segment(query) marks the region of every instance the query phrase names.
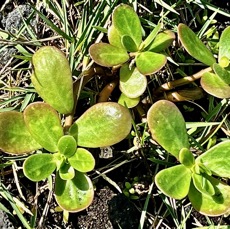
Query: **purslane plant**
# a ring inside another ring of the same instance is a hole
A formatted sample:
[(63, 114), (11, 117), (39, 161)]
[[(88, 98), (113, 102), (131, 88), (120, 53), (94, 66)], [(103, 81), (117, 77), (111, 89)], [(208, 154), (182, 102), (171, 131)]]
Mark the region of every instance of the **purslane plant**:
[(229, 140), (221, 142), (208, 150), (196, 158), (190, 150), (189, 142), (184, 119), (178, 108), (171, 102), (165, 100), (161, 100), (152, 105), (147, 114), (147, 120), (153, 139), (159, 143), (164, 149), (175, 157), (176, 157), (180, 164), (161, 170), (155, 177), (155, 181), (158, 188), (166, 195), (176, 199), (182, 199), (187, 196), (195, 209), (204, 215), (215, 216), (226, 214), (228, 214), (230, 209), (230, 186), (223, 182), (223, 178), (230, 178), (230, 142)]
[(161, 26), (159, 23), (144, 41), (142, 41), (142, 29), (139, 17), (133, 9), (132, 7), (121, 3), (114, 11), (112, 14), (112, 24), (108, 30), (108, 37), (109, 43), (98, 43), (91, 45), (89, 52), (92, 59), (99, 65), (107, 67), (112, 67), (121, 66), (119, 74), (120, 75), (119, 86), (122, 93), (121, 97), (121, 101), (129, 103), (130, 102), (133, 106), (138, 103), (140, 97), (144, 92), (147, 86), (147, 80), (146, 76), (154, 73), (158, 71), (166, 64), (167, 58), (165, 51), (171, 44), (175, 37), (174, 32), (167, 30), (160, 32)]
[(36, 90), (41, 97), (46, 102), (36, 102), (29, 105), (23, 112), (13, 111), (9, 111), (0, 113), (0, 149), (6, 153), (19, 155), (33, 152), (38, 150), (38, 153), (28, 156), (23, 165), (23, 170), (26, 177), (33, 181), (40, 181), (47, 178), (56, 170), (55, 185), (55, 198), (60, 207), (69, 212), (76, 212), (85, 209), (92, 202), (94, 193), (92, 182), (86, 173), (94, 169), (95, 161), (91, 153), (82, 147), (103, 147), (117, 143), (122, 140), (129, 134), (131, 127), (131, 116), (127, 108), (114, 102), (99, 103), (92, 106), (73, 123), (68, 123), (69, 129), (66, 128), (61, 118), (63, 114), (70, 115), (74, 109), (74, 96), (71, 70), (68, 61), (62, 52), (56, 48), (51, 46), (47, 46), (39, 49), (32, 57), (33, 71), (31, 79)]

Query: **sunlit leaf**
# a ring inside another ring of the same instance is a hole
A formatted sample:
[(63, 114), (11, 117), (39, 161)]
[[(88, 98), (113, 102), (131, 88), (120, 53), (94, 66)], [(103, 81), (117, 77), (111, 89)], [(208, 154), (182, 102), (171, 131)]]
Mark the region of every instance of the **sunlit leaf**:
[(59, 112), (64, 114), (71, 113), (73, 108), (74, 102), (73, 96), (72, 75), (68, 60), (65, 56), (60, 50), (55, 47), (51, 46), (46, 46), (41, 48), (33, 55), (32, 60), (33, 67), (34, 71), (31, 77), (32, 82), (36, 90), (45, 102), (49, 103), (51, 106)]
[(194, 186), (192, 182), (191, 181), (190, 189), (188, 195), (189, 199), (196, 210), (202, 214), (210, 216), (217, 216), (222, 215), (228, 212), (229, 212), (230, 206), (230, 186), (212, 177), (210, 177), (210, 181), (211, 181), (215, 189), (216, 194), (213, 196), (203, 194), (197, 190)]
[(118, 103), (124, 106), (124, 107), (131, 108), (135, 107), (139, 102), (140, 101), (140, 97), (134, 98), (130, 98), (125, 95), (126, 94), (121, 93), (121, 94), (118, 100)]
[(141, 43), (142, 39), (142, 35), (141, 24), (138, 16), (134, 10), (133, 9), (133, 8), (125, 4), (120, 4), (114, 11), (112, 15), (112, 22), (114, 26), (117, 30), (121, 36), (126, 35), (130, 36), (135, 43), (137, 47), (139, 47)]
[(218, 75), (226, 84), (230, 85), (230, 71), (227, 70), (222, 67), (218, 64), (213, 64), (213, 69), (217, 76)]
[(201, 62), (209, 66), (212, 66), (216, 61), (211, 52), (202, 42), (197, 36), (189, 27), (184, 24), (179, 24), (178, 27), (178, 35), (181, 42), (184, 47), (189, 54), (196, 59)]
[(154, 73), (158, 71), (166, 64), (167, 60), (166, 56), (162, 54), (154, 53), (155, 52), (145, 51), (147, 52), (142, 52), (137, 55), (136, 58), (136, 65), (139, 72), (145, 75), (153, 74)]
[(147, 114), (147, 120), (153, 139), (157, 141), (162, 147), (177, 158), (179, 159), (179, 153), (182, 148), (189, 148), (189, 144), (188, 139), (185, 122), (183, 117), (178, 108), (171, 102), (164, 100), (160, 100), (152, 105)]
[(106, 43), (98, 43), (90, 46), (89, 51), (91, 58), (98, 64), (102, 66), (110, 67), (125, 63), (125, 62), (129, 60), (129, 56), (127, 52), (124, 48), (117, 47)]
[(77, 146), (76, 140), (75, 140), (73, 136), (69, 135), (65, 135), (61, 137), (58, 142), (58, 149), (61, 154), (62, 154), (67, 158), (71, 157), (76, 152)]
[(36, 102), (31, 104), (25, 109), (24, 114), (24, 119), (27, 127), (31, 134), (38, 143), (42, 145), (42, 147), (51, 152), (55, 152), (58, 150), (57, 143), (58, 145), (58, 141), (63, 135), (63, 128), (62, 128), (60, 119), (57, 113), (52, 107), (45, 103), (40, 102)]
[(23, 165), (23, 171), (26, 177), (33, 181), (40, 181), (47, 178), (47, 177), (53, 173), (56, 168), (56, 164), (53, 154), (41, 153), (43, 154), (35, 154), (28, 157), (25, 161)]
[(164, 31), (159, 33), (154, 40), (146, 49), (149, 51), (156, 52), (160, 52), (164, 50), (170, 46), (175, 39), (175, 35), (172, 31), (168, 30), (166, 30)]
[(121, 41), (121, 36), (117, 30), (114, 26), (113, 24), (109, 27), (108, 32), (108, 39), (110, 44), (112, 45), (123, 49), (124, 48)]
[(230, 96), (230, 86), (223, 81), (218, 75), (212, 73), (206, 72), (206, 74), (205, 72), (201, 78), (201, 82), (200, 80), (203, 89), (208, 93), (218, 98), (229, 98)]
[(75, 154), (71, 157), (68, 160), (71, 166), (77, 170), (81, 172), (87, 172), (92, 171), (95, 165), (95, 160), (92, 154), (87, 150), (83, 148), (78, 148)]
[(28, 130), (24, 121), (23, 114), (19, 112), (15, 111), (8, 111), (6, 112), (0, 113), (0, 149), (5, 152), (7, 153), (14, 154), (21, 154), (31, 152), (40, 148), (42, 148), (42, 146), (33, 138)]
[(223, 57), (228, 57), (226, 58), (230, 59), (230, 45), (229, 47), (230, 41), (230, 26), (228, 26), (222, 33), (220, 37), (219, 46), (219, 50), (218, 61), (220, 62)]
[(63, 163), (63, 164), (60, 168), (58, 172), (59, 172), (59, 175), (62, 180), (68, 180), (73, 179), (75, 175), (75, 171), (73, 167), (66, 163)]
[(230, 141), (225, 141), (218, 144), (211, 148), (196, 159), (196, 162), (200, 162), (203, 163), (204, 166), (211, 170), (212, 174), (222, 177), (226, 177), (230, 178)]
[(146, 89), (147, 85), (147, 81), (146, 76), (142, 75), (134, 66), (130, 67), (129, 64), (124, 64), (120, 69), (120, 85), (119, 85), (121, 92), (125, 94), (127, 97), (132, 98), (136, 98), (142, 95)]
[(215, 195), (215, 190), (212, 184), (209, 180), (209, 179), (206, 178), (206, 176), (198, 174), (193, 173), (192, 176), (193, 183), (197, 190), (203, 194), (209, 195), (211, 196)]
[(84, 174), (77, 171), (75, 171), (75, 175), (73, 179), (69, 180), (62, 180), (57, 172), (55, 183), (55, 194), (56, 200), (60, 207), (70, 212), (78, 212), (83, 210), (87, 208), (92, 202), (94, 196), (94, 192), (93, 185), (91, 181), (88, 176)]
[(189, 169), (188, 169), (183, 165), (178, 165), (165, 169), (162, 170), (156, 175), (155, 180), (156, 184), (159, 189), (166, 195), (176, 199), (182, 199), (188, 195), (191, 179), (191, 173)]
[(131, 116), (128, 109), (119, 104), (112, 102), (106, 102), (102, 103), (98, 103), (90, 108), (71, 126), (69, 131), (71, 135), (75, 138), (79, 146), (88, 147), (104, 147), (112, 145), (117, 143), (124, 139), (129, 133), (131, 129)]

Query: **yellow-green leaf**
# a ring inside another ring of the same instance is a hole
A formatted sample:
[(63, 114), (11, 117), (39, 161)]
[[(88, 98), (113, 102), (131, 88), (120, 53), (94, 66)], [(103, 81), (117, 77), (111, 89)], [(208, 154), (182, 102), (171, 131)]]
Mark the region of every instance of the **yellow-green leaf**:
[(142, 95), (146, 89), (147, 85), (147, 81), (146, 76), (145, 76), (138, 71), (134, 66), (130, 67), (128, 63), (123, 65), (122, 66), (120, 69), (120, 85), (119, 85), (121, 92), (125, 94), (127, 97), (132, 98), (136, 98)]
[(13, 154), (22, 154), (31, 152), (40, 148), (42, 148), (42, 146), (33, 138), (28, 130), (24, 121), (23, 114), (19, 112), (15, 111), (9, 111), (1, 113), (0, 114), (0, 149), (6, 153)]
[(109, 67), (115, 66), (121, 64), (122, 64), (129, 60), (129, 56), (127, 52), (124, 48), (117, 47), (106, 43), (98, 43), (90, 46), (89, 51), (91, 58), (98, 64), (102, 66)]
[(136, 58), (136, 64), (138, 71), (144, 75), (149, 75), (154, 73), (158, 71), (166, 64), (167, 60), (166, 56), (162, 54), (154, 53), (155, 52), (145, 51), (147, 52), (142, 52), (137, 55)]
[(60, 119), (56, 111), (52, 107), (45, 103), (40, 102), (36, 102), (31, 104), (25, 109), (24, 114), (24, 119), (27, 127), (29, 131), (34, 138), (38, 143), (42, 145), (42, 147), (51, 152), (56, 152), (58, 151), (58, 147), (57, 147), (59, 139), (63, 136), (63, 128), (62, 128)]
[(76, 140), (78, 145), (84, 147), (92, 147), (92, 148), (109, 146), (117, 143), (124, 139), (129, 133), (131, 129), (132, 124), (131, 123), (131, 116), (129, 110), (121, 105), (117, 103), (113, 102), (105, 102), (96, 104), (90, 108), (78, 119), (76, 121), (70, 128), (69, 132)]
[(201, 78), (201, 85), (204, 90), (208, 93), (218, 98), (230, 98), (230, 86), (225, 82), (217, 75), (213, 73), (205, 72)]
[(178, 35), (181, 42), (184, 47), (189, 54), (196, 59), (201, 62), (209, 66), (212, 66), (216, 61), (211, 52), (202, 42), (198, 37), (189, 27), (182, 23), (178, 25)]
[(74, 105), (72, 75), (69, 63), (64, 54), (60, 50), (55, 47), (51, 46), (45, 46), (36, 51), (32, 58), (33, 69), (33, 73), (31, 77), (32, 82), (36, 90), (43, 100), (51, 105), (55, 109), (59, 112), (65, 114), (71, 113)]

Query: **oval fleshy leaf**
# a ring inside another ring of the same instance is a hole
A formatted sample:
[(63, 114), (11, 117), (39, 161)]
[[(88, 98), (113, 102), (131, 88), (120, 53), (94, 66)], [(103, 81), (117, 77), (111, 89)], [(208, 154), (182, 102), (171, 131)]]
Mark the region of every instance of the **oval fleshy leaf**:
[(213, 64), (213, 69), (217, 76), (218, 75), (226, 84), (230, 85), (230, 71), (229, 71), (222, 67), (218, 64)]
[(72, 156), (73, 156), (76, 151), (77, 147), (77, 145), (76, 141), (73, 136), (69, 135), (64, 135), (66, 136), (63, 136), (59, 139), (58, 144), (58, 151), (62, 154), (67, 158), (71, 157)]
[(215, 190), (212, 184), (205, 176), (198, 174), (193, 173), (192, 176), (193, 183), (197, 190), (203, 194), (209, 195), (211, 196), (215, 195)]
[(96, 104), (87, 110), (70, 128), (69, 132), (76, 140), (78, 145), (84, 147), (93, 147), (91, 148), (104, 147), (109, 146), (117, 143), (124, 139), (129, 133), (131, 129), (131, 116), (128, 109), (119, 104), (112, 102), (105, 102)]
[(60, 119), (56, 111), (52, 107), (47, 104), (40, 102), (36, 102), (31, 104), (25, 109), (24, 114), (24, 119), (27, 127), (31, 134), (38, 143), (42, 145), (42, 147), (51, 152), (55, 152), (58, 151), (58, 147), (57, 147), (59, 139), (63, 136), (63, 128), (62, 128)]
[(193, 155), (190, 150), (186, 148), (182, 148), (179, 153), (179, 159), (180, 163), (184, 165), (184, 166), (188, 168), (192, 168), (195, 162), (194, 156)]
[(122, 48), (122, 49), (124, 48), (121, 41), (121, 37), (119, 33), (116, 28), (115, 28), (113, 24), (109, 27), (108, 32), (108, 39), (110, 44), (116, 47)]
[(139, 102), (140, 101), (140, 97), (134, 98), (130, 98), (125, 95), (126, 94), (121, 93), (121, 94), (118, 100), (118, 103), (124, 106), (124, 107), (131, 108), (135, 107)]
[(142, 39), (142, 33), (141, 24), (138, 16), (134, 10), (133, 9), (133, 8), (125, 4), (120, 4), (114, 11), (112, 15), (112, 22), (114, 26), (117, 30), (121, 36), (126, 35), (130, 36), (135, 43), (137, 47), (139, 47), (141, 43)]
[(126, 50), (122, 48), (118, 47), (105, 43), (98, 43), (90, 46), (89, 51), (91, 58), (98, 64), (102, 66), (109, 67), (110, 67), (122, 64), (129, 60), (129, 56)]
[(212, 66), (216, 61), (211, 52), (202, 42), (197, 36), (189, 27), (184, 24), (179, 24), (178, 27), (178, 35), (181, 42), (183, 46), (190, 55), (199, 61), (209, 66)]
[(87, 208), (92, 202), (94, 196), (94, 192), (93, 185), (91, 181), (88, 176), (84, 174), (77, 171), (75, 171), (75, 175), (73, 179), (69, 180), (62, 180), (57, 172), (55, 184), (55, 196), (56, 200), (60, 207), (67, 211), (72, 212), (78, 212), (83, 210)]
[(33, 138), (28, 130), (24, 121), (23, 114), (19, 112), (15, 111), (5, 111), (7, 112), (0, 113), (0, 149), (6, 153), (13, 154), (22, 154), (31, 152), (38, 149), (42, 148), (42, 146)]
[(230, 178), (230, 141), (225, 141), (218, 144), (211, 148), (207, 151), (198, 157), (196, 160), (197, 163), (201, 163), (206, 167), (211, 170), (212, 174), (213, 174), (220, 177), (225, 177)]
[(195, 209), (202, 214), (210, 216), (217, 216), (222, 215), (230, 211), (230, 186), (210, 176), (210, 180), (214, 187), (216, 192), (216, 195), (212, 196), (200, 193), (194, 186), (192, 181), (190, 187), (190, 189), (188, 195), (190, 201)]
[(160, 52), (164, 50), (170, 46), (175, 39), (175, 35), (172, 31), (168, 30), (166, 30), (164, 31), (159, 33), (154, 40), (146, 49), (146, 50), (154, 52)]
[(188, 169), (183, 165), (178, 165), (165, 169), (162, 170), (156, 175), (155, 180), (156, 184), (159, 189), (166, 195), (171, 197), (175, 199), (182, 199), (188, 195), (191, 179), (191, 173), (189, 169)]
[(140, 50), (145, 49), (152, 43), (157, 35), (161, 28), (161, 23), (158, 23), (157, 25), (151, 32), (147, 37), (141, 44)]
[(49, 176), (53, 173), (56, 168), (56, 163), (54, 158), (52, 154), (43, 153), (41, 154), (35, 154), (30, 156), (24, 161), (23, 166), (23, 171), (26, 177), (33, 181), (40, 181), (47, 178)]
[(66, 163), (64, 163), (60, 168), (58, 172), (59, 172), (59, 175), (62, 180), (68, 180), (73, 179), (75, 175), (75, 171), (73, 167)]
[(179, 153), (182, 148), (189, 148), (189, 143), (186, 129), (186, 125), (183, 117), (176, 105), (171, 102), (164, 100), (160, 100), (152, 105), (147, 114), (147, 120), (153, 139), (157, 141), (162, 147), (177, 158), (179, 158)]
[(143, 75), (133, 66), (130, 68), (129, 64), (125, 63), (120, 69), (120, 85), (119, 85), (121, 92), (125, 94), (127, 97), (132, 98), (136, 98), (142, 95), (146, 89), (147, 85), (147, 81), (146, 76)]
[(223, 57), (228, 57), (226, 58), (230, 59), (230, 45), (229, 47), (230, 41), (230, 26), (228, 26), (222, 33), (220, 37), (219, 45), (219, 49), (218, 62), (220, 62)]
[(59, 112), (63, 114), (71, 113), (74, 105), (72, 75), (68, 60), (65, 56), (60, 50), (55, 47), (51, 46), (46, 46), (41, 48), (33, 55), (32, 60), (34, 71), (31, 77), (32, 82), (36, 90), (43, 100), (51, 105), (55, 109)]
[(87, 150), (83, 148), (78, 148), (76, 152), (73, 156), (68, 159), (69, 162), (72, 167), (80, 172), (88, 172), (94, 169), (95, 164), (95, 160), (92, 154)]
[(208, 93), (218, 98), (229, 98), (230, 96), (230, 86), (223, 81), (218, 75), (209, 72), (205, 72), (202, 77), (200, 82), (203, 89)]
[(139, 49), (138, 48), (133, 40), (130, 36), (126, 35), (124, 35), (121, 40), (124, 48), (128, 51), (131, 52), (135, 52)]
[(165, 55), (152, 52), (146, 51), (147, 52), (142, 52), (137, 55), (136, 58), (136, 65), (139, 72), (145, 75), (153, 74), (154, 73), (158, 71), (166, 64), (167, 60), (166, 56)]

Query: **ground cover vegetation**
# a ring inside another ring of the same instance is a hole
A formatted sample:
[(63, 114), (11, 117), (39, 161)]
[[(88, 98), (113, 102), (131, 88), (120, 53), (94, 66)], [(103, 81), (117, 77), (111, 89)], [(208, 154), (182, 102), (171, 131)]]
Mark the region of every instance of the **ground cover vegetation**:
[(230, 79), (230, 8), (229, 2), (207, 1), (169, 1), (102, 0), (98, 1), (45, 1), (14, 1), (1, 3), (0, 60), (1, 71), (0, 124), (1, 173), (0, 188), (1, 228), (139, 228), (229, 228), (230, 192), (229, 180), (230, 174), (230, 126), (229, 117)]

